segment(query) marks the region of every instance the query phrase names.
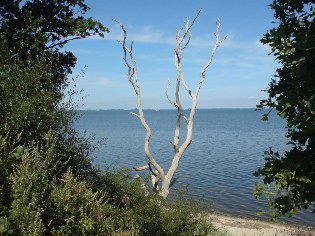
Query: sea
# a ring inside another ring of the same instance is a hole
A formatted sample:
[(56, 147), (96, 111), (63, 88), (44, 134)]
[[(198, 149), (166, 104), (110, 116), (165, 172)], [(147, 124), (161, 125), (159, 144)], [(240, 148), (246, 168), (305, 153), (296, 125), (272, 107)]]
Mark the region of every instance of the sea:
[[(178, 169), (175, 175), (170, 197), (174, 197), (175, 193), (181, 192), (193, 199), (200, 200), (209, 205), (211, 210), (216, 213), (237, 216), (268, 219), (268, 215), (257, 216), (257, 213), (268, 209), (266, 199), (256, 200), (253, 194), (256, 183), (261, 183), (261, 179), (253, 176), (254, 172), (264, 164), (264, 152), (270, 148), (281, 153), (288, 149), (286, 136), (285, 121), (277, 116), (276, 113), (271, 113), (268, 121), (262, 121), (261, 116), (265, 111), (255, 111), (255, 109), (199, 109), (196, 113), (193, 132), (193, 140), (180, 162)], [(94, 133), (97, 139), (105, 138), (105, 142), (94, 154), (94, 163), (104, 169), (114, 170), (123, 169), (129, 170), (131, 176), (136, 174), (132, 168), (146, 165), (147, 161), (144, 151), (144, 143), (145, 131), (137, 117), (130, 114), (131, 111), (136, 112), (136, 110), (88, 110), (79, 112), (81, 118), (74, 123), (75, 128), (81, 132)], [(150, 146), (153, 156), (166, 172), (171, 164), (173, 151), (172, 143), (176, 121), (176, 110), (144, 110), (145, 118), (152, 131)], [(309, 210), (304, 210), (293, 217), (278, 219), (281, 221), (315, 227), (315, 215)], [(184, 141), (186, 134), (186, 123), (182, 118), (180, 132), (180, 142)], [(184, 115), (188, 116), (190, 111), (184, 110)]]

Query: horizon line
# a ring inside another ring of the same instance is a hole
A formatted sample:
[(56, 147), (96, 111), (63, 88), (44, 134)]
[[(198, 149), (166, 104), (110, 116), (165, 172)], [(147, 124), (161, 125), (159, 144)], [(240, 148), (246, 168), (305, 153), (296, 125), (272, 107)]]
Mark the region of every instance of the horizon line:
[[(122, 108), (110, 108), (106, 109), (77, 109), (77, 111), (113, 111), (115, 110), (120, 111), (130, 111), (139, 110), (136, 108), (132, 108), (128, 109)], [(256, 110), (258, 108), (253, 107), (250, 107), (246, 108), (198, 108), (197, 111), (200, 110), (222, 110), (226, 109), (227, 110), (231, 110), (250, 109)], [(143, 108), (143, 110), (157, 111), (164, 110), (176, 110), (176, 108), (172, 109), (173, 108), (155, 108), (157, 109), (151, 108)], [(185, 108), (187, 109), (182, 109), (185, 110), (190, 110), (190, 108)]]

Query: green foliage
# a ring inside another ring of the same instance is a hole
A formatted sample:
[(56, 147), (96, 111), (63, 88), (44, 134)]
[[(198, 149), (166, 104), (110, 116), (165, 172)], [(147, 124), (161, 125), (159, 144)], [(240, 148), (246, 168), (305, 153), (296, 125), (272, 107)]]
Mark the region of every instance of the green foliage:
[(56, 79), (55, 83), (62, 86), (65, 81), (64, 72), (71, 72), (71, 68), (75, 66), (76, 60), (75, 56), (70, 52), (62, 52), (58, 50), (71, 40), (88, 37), (92, 35), (98, 35), (103, 36), (103, 32), (108, 32), (108, 29), (99, 22), (91, 18), (87, 18), (84, 16), (90, 8), (84, 2), (84, 0), (31, 0), (27, 1), (15, 0), (8, 0), (0, 2), (0, 29), (1, 31), (0, 42), (6, 45), (6, 51), (11, 53), (13, 61), (17, 58), (27, 61), (32, 61), (37, 60), (39, 55), (45, 55), (46, 60), (56, 64)]
[[(0, 2), (0, 137), (2, 142), (0, 148), (0, 162), (1, 166), (0, 181), (0, 211), (4, 213), (11, 203), (11, 187), (8, 178), (13, 172), (13, 167), (21, 162), (19, 148), (25, 147), (32, 143), (37, 142), (39, 146), (45, 143), (47, 133), (51, 132), (56, 138), (54, 153), (55, 164), (66, 163), (55, 169), (57, 176), (62, 176), (70, 166), (74, 174), (83, 179), (95, 174), (89, 158), (90, 154), (93, 149), (93, 137), (82, 137), (72, 127), (72, 123), (77, 117), (75, 111), (77, 105), (72, 101), (77, 92), (71, 89), (67, 95), (66, 91), (70, 85), (69, 74), (76, 60), (73, 54), (68, 52), (61, 52), (60, 48), (70, 40), (97, 34), (101, 35), (108, 30), (100, 23), (84, 16), (88, 9), (83, 0), (45, 1), (22, 1), (10, 0)], [(69, 97), (69, 102), (64, 98)]]
[(47, 200), (49, 195), (49, 175), (47, 167), (47, 160), (40, 157), (42, 156), (36, 148), (32, 150), (26, 150), (24, 155), (21, 156), (22, 161), (12, 176), (13, 199), (10, 217), (13, 223), (11, 224), (17, 227), (14, 234), (29, 235), (43, 235), (45, 232), (45, 226), (43, 220), (48, 212), (49, 204)]
[[(268, 99), (262, 101), (257, 107), (259, 109), (267, 108), (277, 110), (279, 116), (287, 120), (287, 136), (290, 140), (288, 144), (289, 150), (282, 155), (276, 152), (271, 149), (265, 152), (266, 162), (264, 166), (255, 172), (255, 176), (262, 176), (265, 184), (267, 184), (267, 189), (260, 186), (257, 187), (256, 196), (259, 197), (263, 192), (267, 196), (272, 212), (273, 217), (284, 215), (290, 216), (295, 213), (300, 209), (309, 208), (315, 200), (315, 81), (314, 77), (315, 71), (315, 8), (314, 1), (307, 0), (295, 1), (274, 0), (270, 6), (274, 11), (274, 15), (277, 20), (277, 27), (270, 30), (265, 34), (262, 43), (271, 45), (271, 49), (277, 60), (282, 66), (276, 70), (275, 78), (271, 82), (266, 90), (269, 95)], [(268, 113), (262, 119), (268, 119)], [(313, 208), (315, 214), (315, 204)]]
[(72, 123), (75, 118), (75, 113), (67, 110), (73, 105), (62, 101), (65, 92), (61, 90), (55, 92), (46, 87), (48, 85), (43, 83), (43, 78), (53, 84), (53, 79), (50, 72), (54, 70), (54, 65), (38, 60), (27, 66), (23, 66), (23, 63), (7, 64), (0, 64), (0, 121), (0, 129), (0, 210), (5, 211), (11, 204), (11, 185), (8, 177), (14, 172), (13, 167), (21, 162), (21, 156), (25, 147), (31, 143), (35, 142), (40, 146), (46, 142), (46, 135), (48, 131), (56, 137), (55, 145), (57, 148), (52, 149), (52, 159), (58, 167), (54, 169), (54, 174), (60, 178), (70, 166), (74, 173), (81, 178), (87, 178), (94, 175), (96, 170), (91, 166), (90, 152), (94, 149), (91, 142), (93, 137), (82, 137), (71, 127)]
[[(95, 35), (102, 35), (109, 30), (99, 22), (84, 16), (89, 9), (84, 0), (40, 1), (30, 1), (10, 0), (0, 2), (0, 121), (0, 133), (6, 125), (12, 136), (21, 134), (20, 141), (21, 146), (35, 140), (41, 141), (47, 132), (52, 131), (59, 134), (61, 140), (60, 145), (68, 149), (78, 136), (70, 125), (76, 117), (73, 111), (77, 108), (72, 99), (76, 92), (71, 89), (68, 95), (70, 102), (65, 101), (66, 91), (70, 84), (69, 75), (76, 62), (75, 56), (70, 52), (64, 52), (60, 50), (68, 41)], [(78, 140), (81, 146), (88, 145), (84, 140)]]
[(223, 232), (214, 227), (210, 222), (206, 221), (205, 215), (203, 214), (199, 203), (193, 201), (179, 196), (170, 202), (167, 202), (163, 199), (155, 194), (141, 197), (141, 202), (137, 201), (130, 210), (131, 228), (129, 227), (134, 234), (143, 236), (150, 235), (161, 235), (165, 236), (180, 235), (218, 235)]
[(93, 191), (85, 182), (79, 181), (75, 178), (69, 169), (61, 178), (57, 178), (56, 171), (57, 166), (54, 157), (55, 141), (51, 135), (47, 135), (47, 142), (42, 149), (34, 145), (26, 149), (24, 153), (21, 157), (21, 163), (17, 166), (15, 171), (11, 178), (13, 193), (13, 200), (10, 212), (11, 227), (12, 225), (15, 235), (105, 235), (110, 233), (113, 229), (111, 221), (107, 216), (111, 214), (111, 207), (107, 202), (104, 194), (98, 191)]
[(69, 170), (68, 172), (64, 174), (61, 185), (54, 185), (52, 191), (51, 197), (54, 207), (55, 218), (53, 223), (55, 230), (54, 228), (51, 235), (110, 235), (114, 230), (114, 225), (110, 216), (112, 213), (112, 206), (107, 203), (107, 199), (105, 198), (105, 194), (99, 191), (93, 192), (91, 188), (88, 187), (86, 183), (77, 180)]

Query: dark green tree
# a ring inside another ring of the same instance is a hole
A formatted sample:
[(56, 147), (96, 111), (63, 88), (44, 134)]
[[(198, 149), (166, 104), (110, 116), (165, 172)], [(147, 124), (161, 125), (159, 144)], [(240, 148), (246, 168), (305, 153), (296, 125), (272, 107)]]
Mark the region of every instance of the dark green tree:
[(0, 2), (0, 217), (8, 212), (12, 201), (12, 188), (9, 177), (20, 162), (20, 157), (23, 153), (23, 149), (32, 143), (44, 144), (47, 133), (52, 133), (56, 140), (54, 155), (57, 167), (53, 176), (61, 176), (71, 167), (75, 176), (82, 179), (94, 174), (96, 170), (91, 166), (90, 152), (94, 148), (89, 138), (80, 136), (72, 126), (73, 121), (77, 118), (75, 111), (76, 103), (72, 101), (76, 91), (70, 90), (69, 94), (65, 93), (76, 76), (71, 76), (72, 70), (76, 63), (76, 57), (70, 52), (65, 51), (61, 48), (70, 41), (94, 35), (102, 36), (109, 30), (99, 22), (84, 16), (89, 9), (83, 0), (8, 0)]
[(272, 217), (277, 217), (283, 215), (290, 216), (295, 213), (300, 209), (313, 208), (313, 213), (315, 213), (315, 195), (315, 22), (314, 18), (315, 14), (315, 4), (314, 0), (302, 0), (296, 1), (278, 0), (274, 0), (270, 6), (273, 11), (277, 26), (269, 30), (264, 36), (261, 42), (270, 46), (273, 54), (280, 65), (266, 90), (269, 95), (267, 99), (261, 101), (257, 108), (260, 109), (268, 108), (269, 112), (262, 117), (266, 121), (271, 110), (275, 109), (278, 115), (287, 120), (287, 127), (288, 149), (282, 154), (271, 149), (265, 152), (265, 164), (254, 173), (257, 176), (261, 176), (266, 187), (258, 185), (255, 193), (258, 198), (264, 192), (269, 201), (269, 204), (272, 210)]
[(3, 130), (4, 125), (10, 129), (11, 136), (20, 135), (21, 144), (39, 138), (49, 130), (58, 130), (66, 128), (64, 122), (69, 114), (64, 113), (65, 109), (70, 109), (69, 104), (64, 104), (65, 91), (71, 81), (69, 77), (76, 62), (76, 57), (71, 53), (61, 49), (67, 42), (97, 34), (101, 36), (108, 31), (101, 23), (85, 16), (89, 9), (83, 0), (36, 0), (31, 1), (9, 0), (0, 2), (0, 21), (1, 85), (0, 89), (1, 93), (0, 115), (1, 121), (0, 130)]

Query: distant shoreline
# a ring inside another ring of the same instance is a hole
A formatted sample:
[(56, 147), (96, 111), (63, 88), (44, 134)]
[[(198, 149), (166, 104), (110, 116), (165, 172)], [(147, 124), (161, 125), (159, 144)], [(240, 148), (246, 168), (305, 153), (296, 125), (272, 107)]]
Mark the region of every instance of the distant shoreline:
[[(114, 111), (132, 111), (137, 110), (137, 108), (125, 109), (118, 108), (116, 109), (80, 109), (76, 111), (80, 111)], [(197, 112), (199, 110), (254, 110), (257, 108), (197, 108)], [(175, 109), (169, 108), (164, 108), (158, 109), (160, 108), (155, 109), (149, 108), (145, 108), (142, 110), (149, 111), (172, 111), (177, 109), (173, 108)], [(183, 110), (190, 110), (190, 108), (183, 108)], [(263, 109), (266, 110), (268, 109)]]

